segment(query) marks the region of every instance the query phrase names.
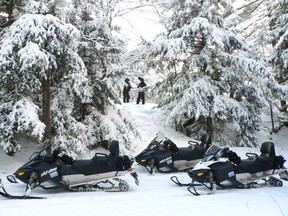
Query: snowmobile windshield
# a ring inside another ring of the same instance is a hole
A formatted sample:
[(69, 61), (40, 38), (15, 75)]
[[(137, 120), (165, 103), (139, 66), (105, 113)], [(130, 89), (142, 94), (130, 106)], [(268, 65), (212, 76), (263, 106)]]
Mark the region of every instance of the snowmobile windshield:
[(221, 149), (217, 144), (213, 144), (206, 152), (204, 156), (203, 157), (202, 161), (205, 162), (209, 161), (213, 159), (216, 159), (220, 157), (220, 153), (219, 155)]
[(30, 160), (32, 160), (40, 156), (44, 156), (46, 155), (46, 151), (50, 146), (50, 145), (49, 141), (44, 141), (31, 156), (29, 159)]
[(160, 147), (158, 146), (163, 142), (164, 138), (165, 138), (163, 133), (159, 132), (160, 133), (157, 133), (156, 137), (151, 141), (147, 148), (148, 149), (155, 149), (156, 147)]

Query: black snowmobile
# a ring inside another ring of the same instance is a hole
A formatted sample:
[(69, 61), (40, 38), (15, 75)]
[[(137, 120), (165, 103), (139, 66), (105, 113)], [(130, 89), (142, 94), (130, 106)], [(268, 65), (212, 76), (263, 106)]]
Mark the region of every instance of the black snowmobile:
[[(286, 160), (281, 156), (276, 156), (275, 152), (274, 143), (270, 142), (263, 142), (260, 150), (261, 154), (259, 155), (252, 153), (246, 153), (247, 159), (242, 159), (234, 152), (227, 148), (221, 148), (216, 145), (212, 145), (208, 150), (202, 160), (192, 169), (188, 173), (192, 180), (192, 183), (184, 184), (180, 183), (176, 176), (172, 176), (171, 180), (179, 186), (188, 186), (188, 191), (195, 195), (200, 195), (196, 189), (199, 189), (199, 186), (204, 186), (204, 188), (208, 188), (211, 193), (215, 191), (217, 186), (224, 188), (253, 188), (268, 185), (279, 187), (283, 186), (283, 182), (279, 179), (288, 180), (288, 174), (284, 164)], [(280, 179), (273, 176), (279, 173)]]
[(0, 194), (8, 198), (38, 198), (29, 196), (32, 189), (39, 186), (45, 189), (68, 189), (72, 191), (90, 191), (101, 190), (111, 192), (128, 191), (129, 187), (128, 183), (119, 177), (129, 173), (133, 176), (136, 184), (138, 185), (137, 173), (133, 171), (131, 167), (134, 162), (126, 156), (119, 156), (119, 144), (117, 140), (113, 140), (110, 144), (109, 150), (111, 154), (96, 153), (92, 159), (84, 160), (74, 160), (66, 154), (59, 156), (62, 149), (58, 148), (54, 150), (51, 156), (46, 156), (47, 149), (51, 148), (50, 142), (46, 141), (38, 147), (34, 154), (30, 157), (28, 162), (18, 169), (13, 175), (7, 176), (8, 180), (13, 183), (17, 183), (17, 179), (25, 183), (26, 183), (26, 194), (23, 196), (12, 196), (6, 191), (0, 181), (0, 189), (2, 188)]
[(154, 168), (161, 172), (171, 172), (184, 171), (192, 167), (201, 160), (211, 143), (211, 140), (207, 134), (203, 135), (200, 142), (192, 141), (188, 141), (189, 147), (184, 147), (178, 148), (176, 144), (169, 139), (165, 137), (162, 133), (158, 133), (156, 137), (151, 141), (147, 148), (143, 150), (140, 154), (135, 157), (136, 162), (141, 165), (145, 167), (150, 174), (154, 173)]

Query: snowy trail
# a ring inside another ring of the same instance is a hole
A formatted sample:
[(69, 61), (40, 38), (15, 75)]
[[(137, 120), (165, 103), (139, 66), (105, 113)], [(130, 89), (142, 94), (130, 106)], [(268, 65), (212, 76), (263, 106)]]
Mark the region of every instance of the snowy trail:
[(138, 105), (134, 103), (130, 103), (128, 104), (124, 104), (117, 107), (128, 113), (132, 120), (137, 126), (138, 130), (141, 135), (142, 145), (138, 147), (138, 151), (142, 151), (150, 142), (155, 136), (158, 132), (162, 132), (165, 136), (169, 138), (173, 141), (179, 146), (187, 146), (188, 141), (192, 139), (176, 131), (165, 123), (166, 118), (165, 114), (158, 109), (156, 104), (152, 103), (147, 103), (144, 105), (140, 104)]
[[(209, 216), (213, 215), (230, 216), (288, 216), (288, 182), (284, 182), (283, 188), (267, 187), (252, 189), (236, 189), (218, 190), (212, 195), (194, 196), (188, 192), (185, 187), (179, 187), (172, 183), (170, 179), (171, 175), (177, 175), (180, 180), (184, 182), (190, 181), (189, 176), (185, 173), (164, 174), (158, 173), (151, 175), (141, 166), (134, 164), (133, 166), (138, 173), (140, 183), (139, 187), (134, 186), (132, 178), (126, 177), (131, 186), (131, 191), (127, 192), (112, 193), (104, 192), (71, 192), (64, 190), (48, 191), (38, 188), (34, 190), (32, 195), (48, 197), (44, 200), (10, 200), (0, 197), (0, 216), (8, 215), (11, 216), (49, 216), (53, 215), (70, 216), (88, 215), (107, 216), (173, 216), (177, 215), (182, 216), (194, 216), (198, 215)], [(138, 105), (130, 103), (119, 106), (124, 111), (129, 112), (131, 118), (135, 123), (141, 132), (142, 142), (136, 149), (140, 151), (145, 148), (159, 130), (179, 145), (187, 145), (188, 138), (165, 125), (164, 120), (164, 115), (159, 109), (153, 108), (155, 104)], [(0, 153), (0, 177), (4, 180), (7, 190), (16, 194), (23, 194), (25, 184), (10, 184), (4, 179), (7, 174), (11, 174), (21, 163), (26, 161), (29, 156), (29, 148), (25, 153), (12, 158)], [(239, 148), (237, 152), (244, 153), (247, 149)]]

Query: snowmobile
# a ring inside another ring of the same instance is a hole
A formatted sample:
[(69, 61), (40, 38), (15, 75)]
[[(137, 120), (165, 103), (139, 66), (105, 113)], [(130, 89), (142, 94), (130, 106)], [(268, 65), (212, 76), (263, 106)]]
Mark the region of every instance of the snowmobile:
[(149, 143), (148, 147), (135, 157), (136, 162), (141, 165), (145, 167), (151, 175), (154, 171), (155, 166), (159, 172), (171, 172), (184, 171), (192, 167), (201, 160), (211, 143), (211, 140), (207, 134), (204, 134), (199, 142), (193, 141), (188, 141), (189, 147), (184, 147), (178, 148), (176, 144), (169, 139), (165, 137), (162, 133), (158, 133), (154, 139)]
[[(200, 195), (197, 189), (201, 186), (208, 189), (209, 193), (213, 193), (216, 189), (216, 186), (223, 188), (253, 188), (267, 185), (281, 187), (284, 183), (279, 179), (288, 180), (288, 174), (284, 164), (286, 160), (281, 155), (276, 157), (274, 143), (272, 142), (265, 142), (261, 144), (260, 155), (253, 153), (246, 153), (247, 159), (242, 159), (234, 152), (227, 147), (221, 148), (217, 145), (213, 144), (207, 151), (202, 160), (192, 169), (188, 171), (188, 175), (192, 178), (192, 183), (184, 184), (179, 181), (176, 176), (172, 176), (171, 180), (179, 186), (188, 186), (188, 191), (195, 195)], [(275, 177), (275, 175), (279, 173), (280, 179)]]
[(100, 190), (109, 192), (128, 191), (129, 186), (128, 182), (118, 177), (124, 176), (126, 173), (130, 173), (137, 185), (139, 184), (136, 172), (131, 167), (134, 161), (132, 161), (127, 155), (121, 156), (119, 154), (119, 144), (117, 140), (111, 141), (109, 149), (109, 155), (102, 153), (96, 153), (92, 159), (80, 160), (74, 160), (66, 154), (61, 155), (60, 157), (61, 149), (56, 147), (51, 156), (47, 156), (46, 152), (51, 146), (50, 142), (47, 140), (39, 146), (37, 150), (33, 153), (28, 162), (19, 168), (13, 175), (7, 176), (8, 180), (13, 183), (17, 183), (17, 179), (26, 184), (26, 193), (22, 196), (13, 196), (6, 191), (0, 181), (0, 194), (8, 198), (24, 198), (38, 198), (29, 196), (31, 190), (39, 186), (44, 189), (67, 189), (80, 192), (85, 191), (93, 191)]

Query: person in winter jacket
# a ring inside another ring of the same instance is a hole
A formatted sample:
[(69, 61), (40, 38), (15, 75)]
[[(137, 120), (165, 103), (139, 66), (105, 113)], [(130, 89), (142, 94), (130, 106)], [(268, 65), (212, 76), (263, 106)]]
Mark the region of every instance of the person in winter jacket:
[(139, 104), (142, 99), (142, 104), (145, 104), (145, 93), (143, 88), (148, 85), (145, 84), (147, 83), (145, 83), (143, 78), (139, 77), (138, 78), (140, 82), (137, 87), (138, 87), (139, 90), (137, 100), (137, 104)]
[(132, 88), (130, 83), (130, 79), (128, 77), (127, 79), (126, 77), (125, 82), (123, 90), (123, 102), (125, 103), (129, 103), (129, 101), (130, 97), (129, 92), (131, 89)]

